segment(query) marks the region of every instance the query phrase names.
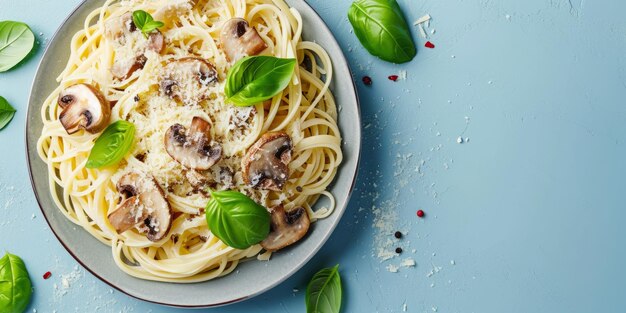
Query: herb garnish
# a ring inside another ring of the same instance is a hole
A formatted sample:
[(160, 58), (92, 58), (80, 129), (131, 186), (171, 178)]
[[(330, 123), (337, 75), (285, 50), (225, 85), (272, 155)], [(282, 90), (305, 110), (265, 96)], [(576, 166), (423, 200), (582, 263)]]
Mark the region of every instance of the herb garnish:
[(353, 27), (356, 35), (361, 43), (371, 54), (389, 62), (398, 63), (404, 63), (413, 59), (417, 52), (408, 25), (396, 0), (357, 0), (351, 5), (348, 15), (349, 20)]
[(111, 165), (116, 164), (125, 156), (130, 149), (134, 140), (135, 128), (134, 124), (123, 120), (119, 120), (108, 126), (96, 141), (90, 153), (86, 166), (88, 168), (98, 168)]
[(24, 312), (30, 301), (32, 293), (32, 286), (27, 269), (22, 259), (15, 255), (7, 253), (0, 260), (0, 312)]
[(26, 24), (20, 22), (10, 21), (0, 21), (0, 72), (6, 71), (12, 68), (20, 62), (30, 53), (34, 46), (35, 38), (34, 34)]
[(326, 268), (321, 270), (314, 275), (307, 287), (305, 299), (306, 303), (307, 313), (336, 313), (340, 312), (342, 297), (342, 291), (341, 280), (338, 270), (339, 264), (331, 268)]
[(0, 130), (2, 130), (12, 119), (16, 111), (8, 102), (6, 99), (1, 96), (0, 97)]
[(251, 56), (239, 60), (229, 71), (226, 82), (225, 93), (227, 97), (226, 101), (234, 104), (237, 106), (250, 106), (272, 98), (286, 88), (292, 78), (296, 64), (296, 59), (286, 59), (267, 56)]
[(147, 38), (150, 33), (159, 28), (164, 26), (164, 23), (160, 21), (155, 21), (151, 15), (145, 11), (141, 10), (135, 10), (132, 15), (134, 24), (144, 35)]
[(258, 204), (253, 200), (247, 196), (237, 191), (210, 191), (211, 198), (206, 207), (206, 218), (208, 226), (211, 232), (227, 245), (237, 249), (246, 249), (253, 245), (257, 244), (266, 238), (270, 230), (270, 215), (266, 208)]

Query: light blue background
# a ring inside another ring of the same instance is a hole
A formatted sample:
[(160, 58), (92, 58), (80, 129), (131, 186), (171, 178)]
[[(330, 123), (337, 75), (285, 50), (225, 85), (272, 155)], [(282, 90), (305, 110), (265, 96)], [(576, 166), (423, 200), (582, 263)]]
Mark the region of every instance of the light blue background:
[[(416, 58), (407, 65), (386, 64), (367, 54), (353, 35), (345, 14), (351, 1), (309, 0), (330, 27), (350, 60), (360, 93), (364, 124), (363, 160), (356, 190), (345, 216), (328, 243), (308, 265), (280, 286), (250, 301), (213, 310), (217, 312), (304, 312), (304, 288), (311, 275), (320, 268), (340, 263), (344, 287), (344, 312), (402, 312), (403, 303), (412, 312), (494, 312), (626, 312), (625, 188), (626, 126), (626, 2), (614, 0), (474, 0), (399, 0), (409, 21), (430, 12), (436, 33), (430, 38), (437, 48), (425, 49), (416, 27), (411, 27), (420, 49)], [(29, 311), (45, 312), (171, 312), (175, 310), (128, 298), (86, 273), (62, 296), (55, 295), (53, 285), (78, 265), (53, 236), (42, 217), (30, 187), (24, 153), (24, 117), (32, 77), (47, 41), (78, 0), (51, 1), (37, 0), (22, 1), (0, 0), (0, 19), (20, 20), (30, 24), (40, 43), (35, 55), (18, 68), (0, 75), (0, 92), (18, 111), (12, 123), (0, 133), (0, 247), (24, 257), (36, 289)], [(414, 257), (418, 266), (391, 273), (385, 267), (399, 261), (383, 262), (375, 256), (372, 205), (385, 208), (390, 202), (397, 204), (395, 228), (408, 232), (400, 244), (406, 249), (402, 257)], [(385, 78), (406, 69), (409, 79), (393, 83)], [(368, 88), (359, 81), (367, 73), (375, 82)], [(414, 214), (419, 207), (427, 211), (427, 218), (419, 221)], [(471, 141), (461, 144), (455, 142), (461, 133)], [(44, 281), (41, 275), (50, 269), (53, 278)], [(433, 267), (442, 268), (430, 277)]]

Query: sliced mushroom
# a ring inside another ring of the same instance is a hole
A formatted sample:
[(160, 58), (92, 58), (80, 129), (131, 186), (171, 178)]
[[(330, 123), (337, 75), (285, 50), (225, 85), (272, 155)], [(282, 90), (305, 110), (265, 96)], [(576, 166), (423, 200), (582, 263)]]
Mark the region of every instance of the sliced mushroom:
[(185, 167), (196, 170), (207, 170), (221, 159), (222, 149), (220, 145), (211, 141), (211, 136), (210, 131), (211, 125), (207, 121), (200, 117), (196, 116), (192, 120), (189, 130), (179, 124), (172, 125), (165, 134), (164, 142), (166, 150), (171, 157)]
[(163, 191), (153, 177), (135, 172), (131, 172), (126, 174), (118, 181), (117, 188), (123, 199), (119, 207), (107, 216), (111, 224), (116, 230), (120, 234), (136, 226), (151, 241), (155, 242), (160, 240), (166, 235), (170, 228), (172, 219), (172, 211)]
[(268, 237), (261, 242), (261, 246), (268, 251), (276, 251), (292, 244), (298, 241), (305, 236), (308, 231), (310, 224), (310, 220), (306, 211), (302, 206), (288, 212), (284, 211), (284, 206), (280, 205), (272, 209), (271, 216), (270, 232)]
[(149, 216), (147, 210), (143, 210), (140, 205), (138, 196), (133, 196), (123, 201), (117, 209), (108, 215), (109, 220), (119, 234), (120, 234), (130, 229), (143, 222)]
[(245, 183), (257, 189), (264, 189), (268, 190), (281, 191), (285, 183), (289, 177), (289, 170), (288, 165), (291, 160), (292, 144), (291, 139), (285, 132), (271, 132), (263, 135), (247, 152), (245, 156), (242, 160), (243, 178)]
[(173, 99), (178, 99), (182, 101), (189, 100), (198, 101), (208, 98), (206, 94), (202, 88), (214, 84), (218, 79), (217, 72), (214, 66), (204, 59), (196, 57), (186, 57), (169, 62), (164, 69), (165, 74), (160, 85), (161, 92)]
[[(111, 71), (114, 77), (118, 79), (125, 79), (129, 77), (136, 71), (143, 68), (147, 60), (145, 55), (146, 51), (153, 51), (157, 53), (162, 53), (166, 46), (164, 37), (160, 31), (156, 30), (150, 33), (147, 39), (143, 36), (134, 23), (132, 17), (132, 13), (129, 12), (119, 17), (108, 20), (105, 26), (105, 36), (117, 45), (115, 61)], [(121, 50), (127, 50), (122, 54)], [(139, 42), (131, 42), (134, 40)]]
[(158, 30), (154, 30), (154, 31), (150, 33), (148, 37), (148, 41), (147, 50), (153, 51), (160, 54), (165, 50), (166, 46), (165, 39), (162, 33)]
[[(169, 203), (164, 197), (164, 193), (159, 186), (159, 190), (144, 193), (140, 195), (140, 201), (147, 207), (150, 214), (149, 217), (143, 220), (143, 225), (140, 225), (139, 229), (146, 233), (146, 237), (151, 241), (155, 242), (161, 240), (167, 233), (171, 227), (172, 215)], [(151, 212), (150, 207), (153, 211)]]
[(228, 60), (234, 62), (246, 56), (257, 55), (267, 48), (267, 45), (254, 28), (249, 26), (249, 24), (245, 19), (239, 18), (232, 18), (225, 23), (220, 34), (220, 39), (222, 47)]
[(111, 112), (110, 105), (101, 92), (93, 86), (88, 84), (78, 84), (65, 88), (60, 94), (57, 102), (59, 107), (63, 109), (59, 117), (60, 122), (66, 130), (69, 135), (75, 133), (81, 128), (91, 133), (97, 133), (103, 130), (109, 123)]

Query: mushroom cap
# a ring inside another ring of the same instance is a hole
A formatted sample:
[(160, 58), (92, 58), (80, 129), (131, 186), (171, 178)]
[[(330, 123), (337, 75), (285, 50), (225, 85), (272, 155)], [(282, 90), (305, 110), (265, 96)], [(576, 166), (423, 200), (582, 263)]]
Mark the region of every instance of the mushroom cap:
[(145, 207), (149, 213), (149, 217), (142, 221), (145, 224), (138, 228), (146, 233), (146, 237), (151, 241), (155, 242), (161, 240), (168, 232), (171, 226), (172, 214), (169, 203), (165, 198), (163, 190), (159, 187), (157, 188), (159, 189), (140, 194), (140, 201)]
[(159, 54), (163, 53), (166, 47), (165, 39), (162, 33), (158, 30), (154, 30), (149, 34), (148, 38), (149, 42), (146, 50), (153, 51)]
[[(143, 68), (147, 60), (145, 55), (146, 51), (153, 51), (160, 54), (165, 50), (166, 44), (163, 34), (158, 30), (154, 30), (149, 34), (147, 39), (140, 35), (141, 31), (136, 26), (133, 21), (132, 13), (128, 12), (116, 18), (109, 19), (105, 25), (105, 37), (115, 42), (120, 46), (130, 46), (134, 48), (132, 55), (121, 57), (116, 56), (111, 72), (115, 78), (122, 80), (128, 78), (136, 71)], [(137, 40), (146, 40), (146, 42), (141, 44), (132, 44), (129, 40), (132, 36)]]
[(111, 68), (111, 72), (116, 79), (122, 80), (126, 79), (131, 76), (134, 72), (138, 70), (143, 69), (147, 60), (144, 55), (139, 55), (141, 56), (121, 59), (116, 59), (112, 67)]
[(166, 133), (164, 138), (164, 142), (167, 153), (175, 160), (185, 167), (196, 170), (208, 170), (221, 159), (222, 153), (222, 149), (220, 145), (212, 142), (210, 133), (211, 125), (207, 121), (197, 115), (192, 120), (189, 130), (180, 124), (175, 124), (170, 127)]
[(120, 234), (134, 227), (138, 228), (140, 232), (145, 233), (147, 238), (154, 242), (161, 240), (167, 233), (171, 227), (172, 215), (172, 211), (168, 201), (165, 197), (165, 193), (152, 176), (147, 175), (136, 172), (129, 172), (120, 178), (117, 185), (118, 192), (122, 195), (123, 201), (117, 209), (109, 214), (108, 218), (111, 224), (116, 230)]
[(291, 138), (285, 132), (271, 132), (263, 135), (247, 152), (242, 161), (243, 179), (246, 184), (258, 189), (281, 191), (289, 176), (289, 170), (288, 165), (291, 160), (292, 144)]
[(116, 230), (120, 234), (130, 229), (143, 222), (148, 216), (147, 210), (143, 210), (140, 206), (139, 199), (137, 196), (133, 196), (124, 200), (118, 207), (118, 208), (107, 216), (111, 224)]
[(164, 73), (160, 86), (161, 92), (172, 99), (178, 99), (185, 102), (194, 101), (199, 101), (207, 98), (208, 96), (202, 88), (214, 84), (218, 79), (218, 74), (214, 66), (204, 59), (197, 57), (185, 57), (179, 59), (173, 60), (167, 63), (164, 69)]
[(69, 86), (60, 92), (57, 102), (59, 107), (63, 109), (59, 116), (59, 120), (69, 135), (75, 133), (81, 128), (91, 133), (97, 133), (103, 130), (109, 123), (111, 112), (110, 104), (101, 92), (92, 85), (82, 83)]
[(280, 205), (273, 208), (271, 214), (270, 234), (260, 243), (262, 247), (268, 251), (276, 251), (292, 244), (298, 241), (305, 236), (308, 231), (310, 224), (310, 220), (306, 211), (303, 207), (298, 207), (288, 212), (284, 211), (284, 206)]
[(249, 26), (249, 24), (245, 19), (239, 18), (232, 18), (225, 23), (220, 34), (220, 41), (228, 61), (235, 62), (245, 56), (257, 55), (267, 48), (267, 45), (254, 28)]

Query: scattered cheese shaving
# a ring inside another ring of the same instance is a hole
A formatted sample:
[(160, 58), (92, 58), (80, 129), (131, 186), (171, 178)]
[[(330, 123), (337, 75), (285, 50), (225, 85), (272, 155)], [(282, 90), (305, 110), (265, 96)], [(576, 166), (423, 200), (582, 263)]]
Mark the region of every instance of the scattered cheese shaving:
[(399, 269), (399, 267), (395, 265), (391, 264), (390, 264), (386, 267), (389, 272), (393, 273), (397, 273)]
[(417, 19), (413, 24), (413, 25), (417, 25), (421, 24), (425, 22), (428, 22), (431, 18), (432, 17), (428, 14), (425, 15)]
[(398, 79), (405, 80), (407, 79), (407, 71), (405, 70), (400, 70), (398, 74)]
[(416, 264), (415, 260), (411, 258), (406, 258), (408, 259), (404, 259), (400, 264), (401, 266), (406, 267), (415, 267), (416, 265)]
[(422, 25), (423, 24), (418, 24), (419, 32), (420, 32), (420, 36), (423, 38), (427, 38), (427, 35)]

